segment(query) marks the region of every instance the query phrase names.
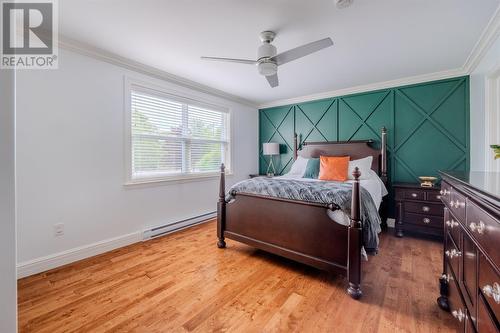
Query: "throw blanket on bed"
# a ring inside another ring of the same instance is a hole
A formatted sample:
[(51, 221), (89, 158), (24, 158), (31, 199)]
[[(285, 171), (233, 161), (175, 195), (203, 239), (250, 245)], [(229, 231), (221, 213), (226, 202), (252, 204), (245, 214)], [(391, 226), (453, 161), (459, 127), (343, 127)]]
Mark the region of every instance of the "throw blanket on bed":
[[(296, 200), (329, 205), (330, 204), (336, 205), (341, 210), (350, 217), (352, 189), (352, 183), (342, 183), (326, 181), (310, 181), (287, 179), (260, 177), (254, 178), (242, 181), (232, 186), (226, 198), (227, 203), (238, 193), (244, 193), (268, 196), (286, 199)], [(363, 244), (366, 250), (370, 252), (376, 252), (378, 248), (378, 234), (381, 230), (380, 225), (380, 217), (376, 207), (371, 196), (367, 190), (360, 186), (361, 208), (361, 219), (363, 231)]]

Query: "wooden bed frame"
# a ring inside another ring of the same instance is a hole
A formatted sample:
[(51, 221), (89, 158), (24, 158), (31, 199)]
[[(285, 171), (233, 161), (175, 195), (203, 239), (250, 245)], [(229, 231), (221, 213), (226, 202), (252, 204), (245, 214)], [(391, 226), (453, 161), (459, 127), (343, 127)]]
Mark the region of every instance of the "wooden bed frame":
[[(225, 170), (222, 164), (221, 169), (217, 225), (218, 248), (226, 248), (225, 238), (229, 238), (272, 253), (324, 270), (347, 275), (348, 285), (347, 292), (353, 299), (361, 298), (361, 267), (362, 225), (360, 219), (360, 200), (359, 181), (360, 173), (357, 167), (353, 174), (355, 178), (353, 183), (350, 224), (346, 226), (334, 222), (327, 214), (327, 210), (337, 210), (337, 206), (240, 193), (236, 194), (234, 200), (229, 203), (225, 201)], [(299, 155), (306, 158), (316, 158), (320, 156), (350, 156), (353, 160), (373, 155), (372, 167), (386, 184), (387, 178), (387, 131), (383, 127), (381, 137), (381, 150), (371, 148), (372, 140), (341, 142), (306, 142), (302, 144), (302, 149), (298, 150), (296, 134), (294, 148), (294, 159)]]

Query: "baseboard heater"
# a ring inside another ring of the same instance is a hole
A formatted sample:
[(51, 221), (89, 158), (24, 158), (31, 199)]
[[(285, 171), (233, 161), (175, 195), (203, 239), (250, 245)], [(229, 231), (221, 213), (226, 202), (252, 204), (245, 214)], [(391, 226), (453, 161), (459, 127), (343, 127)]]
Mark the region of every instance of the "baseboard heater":
[(218, 216), (216, 211), (204, 214), (198, 216), (183, 220), (144, 230), (143, 233), (143, 240), (147, 240), (162, 236), (173, 232), (205, 222)]

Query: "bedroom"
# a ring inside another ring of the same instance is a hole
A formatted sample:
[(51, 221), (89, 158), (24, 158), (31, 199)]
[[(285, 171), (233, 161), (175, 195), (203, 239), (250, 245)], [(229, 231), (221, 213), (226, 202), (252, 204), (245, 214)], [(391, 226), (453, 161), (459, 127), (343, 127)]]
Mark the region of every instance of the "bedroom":
[[(193, 1), (45, 1), (2, 1), (1, 121), (1, 236), (0, 332), (117, 331), (121, 332), (216, 331), (245, 332), (275, 331), (320, 332), (498, 332), (500, 307), (498, 241), (500, 237), (499, 161), (495, 158), (500, 112), (500, 1), (437, 0)], [(224, 62), (205, 57), (232, 58)]]

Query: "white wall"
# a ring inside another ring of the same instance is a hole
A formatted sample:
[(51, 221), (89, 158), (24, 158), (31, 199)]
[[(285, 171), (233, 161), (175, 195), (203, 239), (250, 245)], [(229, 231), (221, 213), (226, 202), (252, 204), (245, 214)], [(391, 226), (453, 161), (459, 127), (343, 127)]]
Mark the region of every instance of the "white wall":
[(16, 332), (17, 326), (16, 318), (17, 316), (17, 293), (16, 270), (16, 236), (15, 213), (15, 73), (10, 70), (0, 70), (0, 171), (0, 282), (0, 332)]
[[(218, 179), (214, 179), (176, 184), (143, 185), (135, 187), (124, 187), (125, 174), (124, 155), (124, 77), (129, 76), (168, 86), (180, 92), (193, 93), (189, 90), (164, 81), (155, 80), (106, 62), (61, 49), (59, 69), (50, 71), (24, 71), (18, 74), (17, 88), (18, 118), (17, 132), (18, 210), (18, 262), (22, 266), (38, 259), (112, 238), (129, 235), (127, 239), (136, 239), (145, 226), (154, 226), (176, 221), (215, 211), (218, 191)], [(229, 184), (247, 177), (258, 170), (256, 155), (258, 148), (258, 113), (256, 109), (198, 92), (202, 98), (231, 108), (233, 121), (234, 176), (228, 178)], [(60, 237), (53, 236), (53, 225), (57, 223), (65, 223), (65, 235)]]
[(470, 144), (471, 150), (471, 171), (482, 171), (486, 169), (485, 161), (493, 157), (493, 153), (487, 144), (485, 134), (489, 127), (485, 123), (485, 96), (486, 76), (494, 69), (500, 67), (500, 36), (499, 36), (470, 76), (470, 122), (471, 140)]

